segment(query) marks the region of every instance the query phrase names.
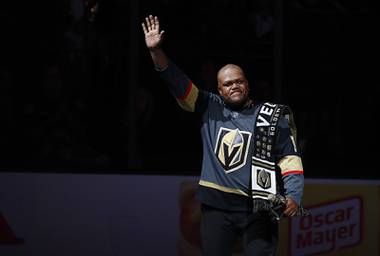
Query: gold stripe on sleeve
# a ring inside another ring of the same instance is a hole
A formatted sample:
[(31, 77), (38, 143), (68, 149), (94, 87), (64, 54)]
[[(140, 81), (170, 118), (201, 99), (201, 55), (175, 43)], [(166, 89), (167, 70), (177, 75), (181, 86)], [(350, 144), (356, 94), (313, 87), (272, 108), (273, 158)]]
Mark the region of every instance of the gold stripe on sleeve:
[(213, 188), (224, 192), (237, 194), (239, 195), (243, 195), (248, 197), (248, 194), (243, 191), (239, 189), (230, 188), (226, 187), (210, 182), (202, 180), (200, 180), (198, 184), (206, 187)]
[(190, 112), (194, 112), (195, 110), (195, 103), (197, 99), (199, 92), (198, 88), (193, 84), (192, 83), (190, 91), (187, 96), (183, 99), (177, 99), (177, 101), (181, 108), (185, 110)]
[(279, 161), (278, 166), (279, 166), (281, 170), (281, 174), (283, 175), (288, 172), (294, 170), (303, 170), (303, 168), (302, 161), (300, 157), (296, 155), (289, 155), (284, 157)]

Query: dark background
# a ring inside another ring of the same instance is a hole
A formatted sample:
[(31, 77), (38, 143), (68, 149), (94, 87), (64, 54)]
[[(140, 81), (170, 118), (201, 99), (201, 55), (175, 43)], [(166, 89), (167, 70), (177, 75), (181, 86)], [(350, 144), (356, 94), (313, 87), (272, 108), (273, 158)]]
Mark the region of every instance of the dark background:
[(226, 63), (234, 63), (243, 67), (250, 82), (252, 97), (256, 102), (269, 101), (287, 104), (293, 109), (298, 130), (298, 143), (302, 152), (306, 178), (353, 178), (380, 179), (377, 159), (379, 151), (378, 126), (380, 86), (377, 78), (378, 66), (375, 18), (377, 14), (373, 1), (315, 0), (234, 0), (186, 1), (164, 0), (149, 1), (127, 0), (62, 0), (25, 2), (5, 1), (0, 11), (1, 38), (0, 43), (0, 171), (44, 172), (139, 173), (199, 175), (201, 162), (200, 116), (182, 111), (155, 72), (148, 51), (145, 46), (141, 23), (148, 14), (160, 16), (162, 28), (166, 31), (163, 47), (170, 58), (183, 69), (199, 88), (215, 91), (217, 70)]

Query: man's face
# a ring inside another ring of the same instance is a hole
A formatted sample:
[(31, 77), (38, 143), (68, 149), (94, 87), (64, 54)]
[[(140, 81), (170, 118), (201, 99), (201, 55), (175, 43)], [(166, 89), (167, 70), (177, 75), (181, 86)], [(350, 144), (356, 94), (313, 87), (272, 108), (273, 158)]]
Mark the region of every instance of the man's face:
[(224, 99), (226, 103), (232, 106), (238, 107), (242, 106), (246, 103), (249, 98), (249, 88), (248, 83), (246, 79), (242, 70), (238, 67), (228, 67), (221, 70), (218, 74), (218, 89), (219, 93)]

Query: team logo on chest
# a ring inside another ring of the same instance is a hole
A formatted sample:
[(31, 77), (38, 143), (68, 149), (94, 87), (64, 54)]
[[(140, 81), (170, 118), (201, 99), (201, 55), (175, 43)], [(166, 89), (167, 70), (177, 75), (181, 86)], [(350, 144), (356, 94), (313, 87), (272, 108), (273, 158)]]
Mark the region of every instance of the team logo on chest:
[(250, 142), (251, 132), (241, 131), (237, 129), (234, 130), (221, 127), (218, 133), (218, 135), (215, 149), (215, 153), (220, 163), (223, 167), (227, 174), (228, 173), (234, 171), (245, 165)]

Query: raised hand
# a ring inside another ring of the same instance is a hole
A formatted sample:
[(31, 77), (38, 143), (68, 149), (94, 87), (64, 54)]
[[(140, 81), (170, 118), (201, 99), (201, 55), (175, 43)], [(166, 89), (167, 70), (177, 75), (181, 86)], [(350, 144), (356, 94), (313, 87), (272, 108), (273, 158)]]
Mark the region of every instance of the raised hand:
[(145, 23), (142, 23), (142, 27), (145, 35), (145, 38), (146, 46), (151, 50), (159, 48), (163, 40), (163, 38), (164, 30), (160, 31), (160, 26), (159, 21), (157, 16), (155, 16), (149, 15), (149, 16), (145, 18)]

